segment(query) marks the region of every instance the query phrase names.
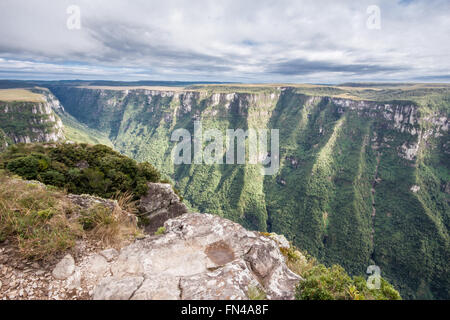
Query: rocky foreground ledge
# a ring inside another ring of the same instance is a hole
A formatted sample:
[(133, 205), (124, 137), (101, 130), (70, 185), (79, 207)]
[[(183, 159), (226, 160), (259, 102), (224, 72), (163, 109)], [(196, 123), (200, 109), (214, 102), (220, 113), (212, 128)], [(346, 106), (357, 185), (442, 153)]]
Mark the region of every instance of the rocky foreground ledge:
[[(238, 224), (215, 215), (195, 213), (185, 213), (187, 209), (175, 194), (169, 184), (150, 184), (148, 196), (142, 198), (139, 204), (140, 215), (145, 214), (152, 227), (146, 229), (147, 234), (117, 250), (113, 248), (106, 249), (100, 244), (82, 238), (66, 256), (56, 256), (49, 262), (32, 262), (20, 258), (15, 247), (4, 243), (0, 248), (0, 299), (97, 299), (104, 300), (153, 299), (186, 300), (231, 299), (293, 299), (295, 288), (301, 278), (288, 269), (280, 249), (290, 247), (289, 242), (282, 236), (273, 235), (267, 236), (255, 231), (249, 231)], [(69, 195), (67, 199), (79, 208), (84, 209), (97, 205), (112, 209), (118, 204), (113, 201), (85, 195)], [(130, 223), (136, 223), (136, 216), (130, 214)], [(160, 226), (165, 226), (158, 230), (159, 236), (153, 231)]]
[(112, 248), (86, 256), (76, 263), (69, 254), (52, 271), (56, 287), (62, 287), (65, 291), (76, 290), (78, 296), (104, 300), (187, 299), (249, 299), (249, 292), (259, 291), (265, 293), (267, 299), (293, 299), (294, 289), (300, 278), (287, 268), (278, 243), (272, 239), (261, 235), (257, 232), (248, 231), (241, 226), (228, 220), (209, 214), (189, 213), (165, 222), (166, 233), (159, 236), (149, 236), (117, 251)]

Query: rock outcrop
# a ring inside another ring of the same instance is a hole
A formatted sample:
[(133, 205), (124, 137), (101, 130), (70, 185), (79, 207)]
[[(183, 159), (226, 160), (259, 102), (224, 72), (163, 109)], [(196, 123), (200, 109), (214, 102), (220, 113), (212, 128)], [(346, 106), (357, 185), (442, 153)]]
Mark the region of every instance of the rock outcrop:
[(146, 195), (141, 198), (139, 204), (138, 208), (140, 212), (140, 215), (147, 218), (146, 233), (153, 234), (160, 226), (161, 228), (166, 220), (177, 217), (188, 212), (187, 208), (181, 201), (178, 195), (173, 190), (171, 184), (155, 183), (148, 183), (149, 190)]
[(11, 142), (9, 138), (7, 136), (3, 131), (4, 130), (0, 129), (0, 152), (1, 152), (7, 148)]
[[(189, 213), (165, 222), (166, 233), (159, 236), (148, 236), (144, 239), (136, 241), (118, 251), (111, 249), (86, 256), (77, 263), (74, 270), (59, 267), (68, 263), (62, 261), (56, 268), (63, 269), (65, 276), (70, 270), (71, 274), (64, 282), (65, 288), (88, 292), (89, 298), (103, 300), (115, 300), (180, 299), (184, 300), (231, 299), (249, 299), (249, 291), (255, 289), (263, 291), (268, 299), (293, 299), (295, 287), (301, 279), (286, 266), (284, 258), (276, 241), (257, 232), (247, 230), (234, 222), (209, 214)], [(65, 256), (64, 261), (71, 259)]]
[(6, 102), (0, 101), (0, 128), (13, 143), (49, 142), (56, 142), (65, 140), (63, 129), (63, 125), (61, 119), (54, 113), (51, 102)]

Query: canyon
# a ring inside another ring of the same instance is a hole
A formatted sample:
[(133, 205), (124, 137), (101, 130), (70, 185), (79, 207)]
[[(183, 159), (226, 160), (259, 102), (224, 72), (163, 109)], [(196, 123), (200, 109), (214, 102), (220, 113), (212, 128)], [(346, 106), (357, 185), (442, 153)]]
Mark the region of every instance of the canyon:
[[(44, 88), (32, 88), (33, 92), (43, 95), (54, 116), (63, 123), (64, 137), (59, 133), (52, 136), (38, 135), (33, 141), (60, 139), (105, 144), (138, 161), (149, 161), (176, 186), (190, 210), (210, 213), (236, 222), (248, 229), (283, 234), (298, 247), (307, 251), (327, 265), (341, 264), (350, 274), (363, 275), (370, 264), (379, 266), (383, 276), (396, 286), (405, 298), (448, 298), (450, 285), (446, 264), (450, 257), (448, 228), (450, 220), (449, 195), (450, 138), (448, 133), (449, 91), (448, 87), (378, 88), (361, 89), (349, 86), (290, 86), (202, 85), (186, 87), (132, 88), (51, 84)], [(204, 129), (214, 129), (224, 133), (227, 129), (278, 129), (280, 140), (280, 168), (276, 175), (261, 176), (261, 164), (228, 165), (224, 164), (175, 164), (172, 159), (175, 142), (170, 139), (173, 131), (180, 128), (193, 132), (195, 122), (201, 120)], [(27, 142), (26, 138), (11, 137), (14, 142)], [(54, 132), (60, 132), (61, 127), (56, 119)]]

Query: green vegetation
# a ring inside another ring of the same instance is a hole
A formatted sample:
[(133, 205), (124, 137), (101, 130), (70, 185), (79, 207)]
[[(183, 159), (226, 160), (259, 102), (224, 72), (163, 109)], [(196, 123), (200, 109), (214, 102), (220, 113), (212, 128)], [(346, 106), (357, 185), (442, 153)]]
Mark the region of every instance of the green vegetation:
[(164, 227), (160, 227), (155, 233), (155, 235), (161, 235), (165, 233), (166, 232), (166, 228)]
[(145, 194), (148, 189), (147, 182), (157, 182), (160, 178), (159, 172), (149, 163), (139, 163), (114, 151), (110, 148), (102, 145), (91, 146), (86, 144), (36, 144), (30, 145), (18, 144), (9, 147), (5, 152), (0, 155), (0, 166), (26, 179), (39, 181), (46, 184), (66, 189), (69, 193), (82, 194), (90, 194), (107, 198), (111, 198), (118, 193), (131, 193), (136, 199)]
[(250, 300), (265, 300), (266, 298), (266, 293), (258, 286), (249, 286), (248, 290), (247, 295)]
[(291, 245), (289, 249), (281, 248), (281, 252), (285, 256), (287, 265), (291, 270), (301, 276), (304, 280), (300, 281), (296, 289), (296, 299), (301, 300), (401, 300), (400, 295), (388, 281), (380, 277), (380, 285), (379, 289), (369, 289), (367, 285), (367, 281), (361, 276), (350, 277), (343, 267), (336, 264), (328, 268), (324, 265), (317, 262), (317, 259), (304, 252), (300, 252), (296, 247)]
[(71, 207), (63, 198), (63, 194), (59, 192), (51, 190), (46, 190), (35, 184), (27, 184), (22, 181), (9, 178), (4, 173), (0, 173), (0, 242), (10, 237), (15, 237), (20, 252), (24, 257), (39, 259), (64, 251), (74, 245), (77, 237), (81, 235), (80, 229), (76, 224), (69, 222), (65, 215), (71, 214)]
[(74, 119), (71, 115), (61, 111), (56, 111), (56, 114), (60, 117), (64, 124), (64, 135), (67, 141), (70, 141), (80, 143), (84, 143), (93, 145), (100, 144), (105, 145), (109, 147), (113, 147), (112, 143), (105, 134), (95, 129), (90, 128), (80, 123)]
[[(113, 246), (120, 247), (121, 244), (130, 239), (140, 234), (140, 230), (137, 229), (135, 225), (130, 222), (129, 212), (124, 209), (124, 205), (119, 200), (119, 204), (112, 209), (99, 204), (93, 206), (87, 209), (81, 210), (80, 215), (77, 222), (81, 225), (87, 236), (93, 239), (101, 239), (103, 245), (110, 247)], [(123, 199), (123, 194), (118, 196)]]
[(334, 265), (328, 268), (320, 264), (307, 271), (304, 275), (306, 281), (301, 281), (296, 290), (296, 298), (300, 300), (400, 300), (401, 298), (398, 292), (384, 279), (380, 278), (380, 289), (369, 289), (365, 279), (359, 276), (352, 278), (348, 275), (342, 267), (338, 265)]
[(39, 134), (52, 133), (55, 123), (49, 120), (49, 115), (33, 112), (33, 109), (39, 108), (42, 103), (28, 102), (4, 102), (0, 101), (0, 128), (6, 136), (23, 137), (29, 137), (32, 142)]
[(7, 147), (9, 145), (12, 143), (8, 136), (4, 133), (2, 129), (0, 129), (0, 152), (4, 151)]

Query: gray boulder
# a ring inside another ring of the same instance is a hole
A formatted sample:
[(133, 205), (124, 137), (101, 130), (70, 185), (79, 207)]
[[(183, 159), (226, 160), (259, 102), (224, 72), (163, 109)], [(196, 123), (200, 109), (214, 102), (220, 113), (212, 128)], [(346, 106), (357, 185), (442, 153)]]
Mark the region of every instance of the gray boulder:
[(74, 273), (75, 269), (75, 262), (73, 258), (70, 254), (68, 254), (56, 265), (52, 273), (53, 277), (58, 280), (64, 280), (71, 276)]
[(152, 234), (159, 228), (163, 226), (166, 220), (177, 217), (188, 212), (187, 208), (181, 201), (177, 194), (173, 190), (171, 184), (155, 183), (148, 183), (149, 190), (148, 190), (147, 194), (140, 199), (138, 207), (140, 214), (148, 219), (148, 224), (145, 229), (147, 233)]

